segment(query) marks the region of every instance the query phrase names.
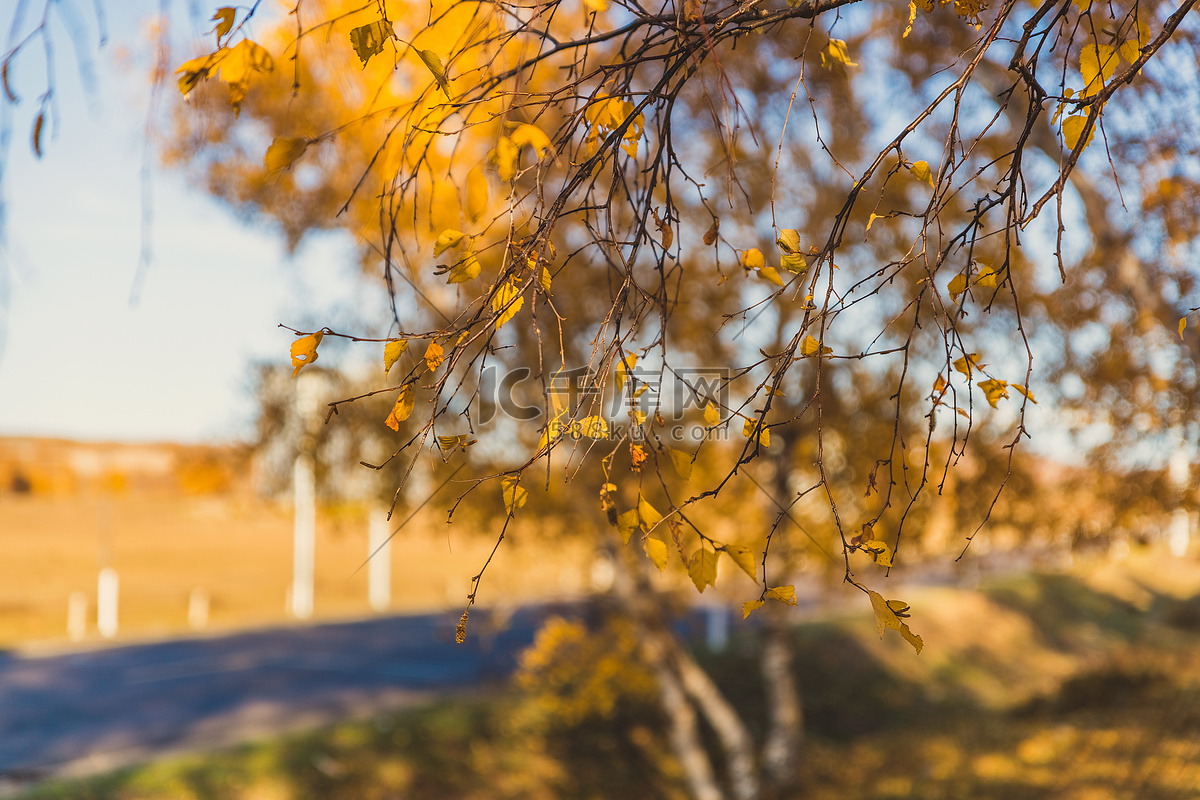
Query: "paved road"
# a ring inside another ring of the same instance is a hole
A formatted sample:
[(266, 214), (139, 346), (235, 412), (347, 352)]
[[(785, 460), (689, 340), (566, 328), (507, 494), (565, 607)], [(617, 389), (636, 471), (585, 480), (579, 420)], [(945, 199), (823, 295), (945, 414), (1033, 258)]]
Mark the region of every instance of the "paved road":
[(457, 616), (447, 614), (383, 618), (347, 623), (275, 629), (227, 636), (124, 646), (45, 657), (0, 655), (0, 791), (53, 774), (77, 774), (105, 769), (166, 753), (208, 748), (417, 702), (447, 691), (471, 689), (502, 679), (512, 671), (517, 653), (531, 642), (541, 618), (564, 607), (541, 606), (519, 610), (505, 618), (482, 611), (473, 613), (468, 643), (458, 646), (453, 640)]

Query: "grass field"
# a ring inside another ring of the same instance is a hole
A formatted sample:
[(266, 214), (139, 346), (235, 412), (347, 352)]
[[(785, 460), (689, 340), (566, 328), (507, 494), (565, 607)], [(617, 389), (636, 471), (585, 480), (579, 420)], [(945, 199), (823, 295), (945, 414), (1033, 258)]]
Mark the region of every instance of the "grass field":
[[(896, 637), (879, 640), (869, 615), (856, 613), (801, 625), (796, 630), (798, 679), (805, 706), (807, 736), (796, 796), (812, 800), (884, 800), (891, 797), (930, 800), (1182, 800), (1200, 797), (1200, 564), (1144, 552), (1121, 564), (1089, 564), (1070, 572), (1005, 578), (974, 591), (939, 589), (912, 593), (913, 625), (926, 639), (926, 652), (917, 657)], [(221, 753), (176, 759), (83, 780), (44, 785), (25, 796), (31, 800), (301, 800), (577, 798), (684, 798), (678, 767), (669, 754), (661, 721), (646, 698), (627, 695), (609, 713), (568, 720), (555, 716), (530, 685), (496, 697), (460, 700), (235, 748)], [(721, 653), (700, 656), (760, 734), (763, 714), (754, 637), (745, 632)]]
[[(206, 589), (210, 598), (210, 629), (216, 631), (286, 622), (285, 602), (292, 570), (292, 520), (288, 509), (238, 496), (127, 492), (121, 494), (4, 496), (0, 501), (0, 647), (66, 641), (68, 595), (78, 591), (89, 596), (89, 637), (95, 639), (96, 574), (102, 565), (112, 565), (120, 578), (120, 641), (188, 632), (188, 598), (194, 588)], [(479, 570), (494, 542), (494, 532), (444, 525), (444, 511), (430, 507), (395, 537), (391, 553), (393, 609), (404, 611), (463, 605), (471, 576)], [(361, 512), (323, 513), (318, 519), (315, 585), (315, 618), (334, 619), (368, 614), (367, 569), (357, 570), (367, 556), (367, 525)], [(590, 552), (580, 547), (535, 548), (519, 530), (498, 553), (481, 600), (485, 605), (500, 598), (509, 603), (581, 590), (587, 579)]]

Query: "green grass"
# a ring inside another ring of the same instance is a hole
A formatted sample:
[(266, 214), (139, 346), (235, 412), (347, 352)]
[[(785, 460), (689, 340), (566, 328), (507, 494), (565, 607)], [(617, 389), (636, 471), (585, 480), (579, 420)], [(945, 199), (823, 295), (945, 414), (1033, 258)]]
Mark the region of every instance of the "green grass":
[[(880, 641), (869, 618), (858, 615), (797, 628), (797, 674), (805, 708), (807, 734), (798, 795), (810, 800), (904, 798), (982, 800), (1177, 800), (1200, 797), (1200, 600), (1147, 590), (1140, 601), (1068, 575), (1033, 575), (999, 582), (977, 593), (938, 589), (913, 598), (913, 628), (927, 637), (926, 652), (917, 658), (897, 636)], [(75, 798), (102, 800), (332, 800), (484, 798), (683, 798), (683, 786), (653, 703), (624, 697), (610, 715), (565, 723), (535, 694), (513, 689), (501, 696), (458, 700), (191, 758), (180, 758), (81, 780), (44, 784), (23, 796), (28, 799)], [(701, 655), (708, 668), (761, 735), (764, 712), (753, 638), (745, 638), (718, 655)]]

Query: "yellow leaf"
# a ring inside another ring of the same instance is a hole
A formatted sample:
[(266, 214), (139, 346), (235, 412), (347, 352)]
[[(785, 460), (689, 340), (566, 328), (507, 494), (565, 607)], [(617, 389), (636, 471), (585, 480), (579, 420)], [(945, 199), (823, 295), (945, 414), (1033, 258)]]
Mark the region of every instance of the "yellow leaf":
[(552, 275), (546, 267), (543, 266), (540, 277), (540, 282), (544, 291), (549, 292), (551, 288), (552, 280)]
[(981, 270), (974, 281), (975, 285), (990, 288), (996, 288), (998, 284), (996, 271), (992, 267), (988, 267)]
[(518, 485), (519, 477), (513, 476), (506, 476), (501, 481), (502, 496), (506, 512), (510, 516), (514, 514), (515, 510), (524, 506), (527, 499), (527, 491)]
[(716, 427), (720, 422), (720, 412), (715, 404), (710, 403), (705, 406), (704, 413), (704, 418), (705, 422), (708, 427)]
[(643, 527), (648, 530), (658, 524), (663, 519), (660, 513), (643, 497), (639, 495), (638, 506), (638, 513)]
[(668, 556), (668, 552), (667, 545), (660, 540), (654, 538), (646, 537), (643, 541), (643, 548), (646, 555), (651, 561), (660, 571), (664, 570), (667, 564)]
[(953, 300), (955, 300), (967, 290), (968, 283), (965, 274), (960, 273), (952, 279), (948, 286), (948, 290)]
[(298, 375), (302, 368), (316, 361), (318, 356), (317, 349), (323, 337), (323, 332), (319, 331), (313, 334), (302, 337), (293, 342), (290, 349), (294, 378)]
[(978, 361), (979, 354), (975, 353), (970, 353), (954, 361), (953, 365), (956, 370), (963, 374), (969, 379), (972, 377), (973, 369), (981, 369), (984, 365)]
[(470, 239), (463, 232), (452, 229), (446, 229), (439, 234), (434, 244), (434, 257), (439, 257), (445, 250), (459, 247), (465, 241)]
[(1087, 87), (1083, 96), (1088, 96), (1100, 91), (1106, 82), (1114, 76), (1119, 64), (1117, 55), (1112, 46), (1092, 42), (1084, 46), (1080, 56), (1080, 72)]
[(992, 408), (996, 408), (998, 400), (1004, 398), (1008, 398), (1007, 387), (1008, 385), (1006, 381), (993, 379), (989, 379), (978, 384), (985, 393), (986, 398)]
[(478, 277), (481, 273), (481, 264), (473, 253), (468, 253), (465, 257), (458, 261), (449, 268), (447, 282), (449, 284), (459, 284)]
[(688, 573), (698, 591), (702, 593), (707, 586), (714, 585), (717, 574), (717, 567), (718, 555), (715, 551), (711, 551), (702, 547), (697, 552), (693, 554), (688, 564)]
[(754, 601), (748, 601), (744, 603), (742, 607), (743, 613), (743, 618), (746, 619), (751, 613), (764, 605), (766, 601), (760, 600), (756, 600)]
[(407, 419), (414, 409), (415, 398), (412, 384), (407, 384), (401, 390), (393, 407), (385, 421), (385, 425), (394, 431), (399, 431), (399, 424)]
[(860, 544), (858, 547), (868, 554), (876, 563), (886, 567), (892, 566), (892, 553), (891, 549), (885, 542), (874, 539)]
[[(748, 439), (754, 438), (756, 425), (758, 424), (756, 419), (752, 418), (745, 420), (743, 427), (743, 435)], [(770, 429), (764, 425), (758, 431), (757, 435), (759, 444), (764, 447), (770, 447)]]
[(1179, 318), (1178, 327), (1178, 334), (1181, 341), (1183, 340), (1183, 334), (1187, 323), (1186, 316)]
[(759, 249), (755, 248), (751, 248), (744, 253), (742, 259), (742, 266), (748, 270), (761, 270), (765, 265), (765, 258)]
[(622, 391), (627, 376), (636, 366), (639, 356), (636, 354), (629, 354), (618, 362), (614, 370), (614, 379), (616, 386), (616, 390), (618, 394)]
[(213, 30), (216, 34), (218, 45), (220, 44), (220, 40), (226, 36), (232, 29), (235, 20), (236, 10), (231, 7), (222, 7), (217, 9), (210, 21), (218, 23)]
[(822, 356), (829, 355), (833, 352), (831, 348), (826, 346), (822, 346), (817, 339), (808, 334), (801, 343), (801, 356), (806, 357), (818, 354)]
[(606, 421), (601, 416), (589, 416), (579, 421), (578, 428), (580, 435), (590, 438), (597, 439), (607, 438), (609, 433)]
[(928, 162), (922, 160), (914, 163), (910, 168), (911, 174), (919, 180), (926, 182), (932, 186), (934, 185), (932, 173)]
[(866, 229), (869, 232), (873, 224), (876, 219), (882, 218), (882, 215), (871, 213), (869, 217)]
[(308, 147), (309, 141), (303, 138), (290, 138), (276, 137), (266, 152), (264, 159), (265, 168), (269, 172), (276, 172), (289, 168), (301, 157)]
[[(882, 639), (886, 628), (892, 628), (898, 631), (915, 650), (919, 654), (923, 648), (923, 642), (920, 636), (913, 634), (904, 621), (898, 617), (892, 605), (876, 592), (868, 590), (877, 625), (877, 631)], [(902, 609), (907, 609), (907, 605), (901, 603)], [(895, 603), (900, 601), (890, 601)]]
[(583, 0), (583, 4), (588, 11), (595, 12), (605, 12), (610, 6), (612, 0)]
[(627, 544), (633, 532), (640, 528), (638, 511), (634, 508), (619, 515), (617, 527), (621, 535), (623, 544)]
[(803, 274), (807, 268), (807, 264), (801, 251), (800, 233), (794, 229), (783, 229), (777, 238), (776, 243), (781, 253), (781, 264), (784, 269), (797, 274)]
[(230, 51), (223, 47), (211, 54), (186, 61), (177, 68), (175, 72), (178, 76), (178, 87), (182, 95), (186, 98), (199, 82), (205, 79), (215, 72), (220, 63)]
[(468, 434), (458, 434), (460, 435), (438, 436), (436, 438), (438, 446), (443, 452), (449, 452), (460, 446), (464, 448), (473, 443), (468, 441)]
[(851, 61), (848, 52), (848, 47), (845, 41), (836, 39), (830, 39), (825, 49), (821, 52), (822, 66), (829, 66), (836, 63), (843, 67), (852, 66), (856, 66), (857, 62)]
[[(1069, 150), (1074, 151), (1078, 145), (1087, 121), (1087, 115), (1073, 115), (1065, 118), (1062, 124), (1062, 131), (1065, 145)], [(1095, 125), (1089, 135), (1084, 145), (1085, 149), (1095, 135)]]
[(350, 41), (364, 68), (371, 57), (382, 52), (388, 39), (394, 37), (394, 31), (382, 18), (371, 23), (352, 29), (349, 33)]
[(489, 202), (489, 189), (486, 177), (480, 168), (475, 167), (467, 174), (466, 199), (466, 212), (469, 219), (473, 222), (478, 222), (487, 210)]
[(442, 345), (436, 341), (432, 341), (425, 352), (424, 359), (430, 372), (434, 372), (444, 362), (444, 351)]
[(799, 232), (794, 229), (782, 229), (777, 237), (776, 243), (783, 254), (797, 254), (801, 252), (801, 241)]
[(759, 276), (772, 283), (780, 287), (784, 286), (784, 282), (778, 273), (773, 267), (767, 266), (763, 266), (758, 271)]
[(417, 53), (425, 65), (433, 75), (439, 86), (448, 97), (449, 95), (449, 88), (443, 65), (439, 56), (431, 50), (418, 50)]
[(1024, 386), (1016, 384), (1012, 384), (1012, 387), (1033, 403), (1038, 404), (1032, 393)]
[(520, 149), (509, 137), (500, 136), (492, 155), (497, 167), (498, 174), (501, 180), (506, 182), (512, 180), (518, 170)]
[(513, 131), (510, 138), (517, 147), (532, 146), (537, 153), (540, 160), (551, 150), (551, 140), (543, 131), (531, 124), (522, 124)]
[(240, 113), (240, 106), (248, 91), (252, 72), (270, 73), (274, 66), (273, 59), (268, 51), (249, 39), (244, 39), (229, 50), (219, 63), (220, 79), (229, 85), (230, 93), (230, 103), (236, 113)]
[(497, 330), (516, 315), (523, 305), (524, 298), (520, 294), (518, 288), (510, 281), (506, 281), (497, 288), (491, 300), (492, 309), (497, 315), (495, 322), (495, 326)]
[(1140, 46), (1136, 40), (1128, 40), (1121, 45), (1119, 49), (1120, 57), (1125, 61), (1130, 64), (1134, 63), (1140, 56)]
[(693, 462), (691, 456), (684, 452), (670, 448), (666, 448), (674, 468), (678, 475), (686, 481), (690, 479), (693, 469)]
[(776, 587), (769, 588), (766, 593), (767, 598), (774, 599), (787, 605), (793, 606), (797, 605), (794, 585), (785, 585)]
[(1144, 47), (1150, 42), (1152, 37), (1150, 29), (1148, 25), (1141, 21), (1137, 21), (1137, 32), (1138, 30), (1137, 40), (1139, 47)]
[(405, 338), (388, 341), (385, 345), (384, 356), (385, 379), (392, 367), (405, 351), (408, 346), (408, 342)]
[(727, 544), (724, 548), (725, 552), (735, 563), (740, 568), (753, 580), (757, 580), (756, 575), (756, 564), (754, 554), (749, 548), (743, 546)]

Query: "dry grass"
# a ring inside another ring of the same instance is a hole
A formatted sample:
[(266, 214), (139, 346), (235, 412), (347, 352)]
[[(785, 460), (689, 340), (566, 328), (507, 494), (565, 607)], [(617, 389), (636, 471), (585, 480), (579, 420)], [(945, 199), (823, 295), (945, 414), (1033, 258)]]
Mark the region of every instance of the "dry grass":
[[(292, 521), (287, 509), (228, 495), (191, 496), (169, 492), (130, 492), (58, 496), (4, 496), (0, 503), (0, 646), (65, 640), (68, 597), (75, 590), (88, 594), (93, 639), (97, 571), (103, 564), (114, 566), (120, 577), (120, 639), (168, 635), (187, 631), (188, 596), (194, 587), (206, 588), (211, 598), (209, 628), (221, 630), (286, 622), (285, 603), (292, 566)], [(417, 516), (394, 540), (391, 554), (393, 608), (402, 612), (463, 605), (471, 577), (483, 563), (494, 541), (492, 534), (442, 522), (440, 509)], [(361, 513), (344, 509), (318, 519), (315, 588), (315, 617), (324, 620), (368, 614), (366, 569), (355, 572), (367, 556), (367, 525)], [(585, 582), (589, 551), (579, 547), (535, 548), (519, 533), (504, 544), (488, 573), (480, 601), (514, 603), (579, 590)]]

